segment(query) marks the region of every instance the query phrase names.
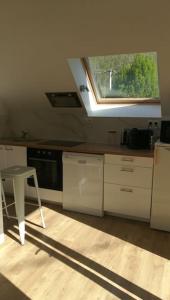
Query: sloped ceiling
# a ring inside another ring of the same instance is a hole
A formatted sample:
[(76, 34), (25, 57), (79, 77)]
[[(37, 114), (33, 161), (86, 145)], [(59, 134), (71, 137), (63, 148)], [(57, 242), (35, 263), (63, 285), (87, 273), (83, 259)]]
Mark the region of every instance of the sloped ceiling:
[(38, 106), (41, 104), (44, 108), (49, 105), (45, 99), (44, 92), (53, 91), (58, 91), (75, 90), (75, 85), (71, 73), (67, 64), (67, 58), (118, 53), (126, 53), (140, 51), (157, 51), (158, 55), (159, 63), (160, 91), (163, 104), (163, 111), (164, 115), (170, 115), (170, 105), (169, 103), (170, 91), (170, 19), (169, 15), (170, 9), (170, 0), (145, 0), (141, 1), (131, 0), (92, 0), (73, 0), (51, 1), (39, 0), (33, 1), (13, 0), (7, 0), (0, 4), (0, 100), (5, 102), (11, 109), (21, 105), (25, 107)]

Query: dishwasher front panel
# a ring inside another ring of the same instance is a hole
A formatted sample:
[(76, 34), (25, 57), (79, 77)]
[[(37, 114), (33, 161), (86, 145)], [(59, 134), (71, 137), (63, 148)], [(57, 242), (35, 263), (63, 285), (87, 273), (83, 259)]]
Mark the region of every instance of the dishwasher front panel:
[(70, 154), (64, 153), (63, 158), (63, 208), (66, 209), (99, 216), (103, 216), (103, 156), (95, 155), (90, 155)]

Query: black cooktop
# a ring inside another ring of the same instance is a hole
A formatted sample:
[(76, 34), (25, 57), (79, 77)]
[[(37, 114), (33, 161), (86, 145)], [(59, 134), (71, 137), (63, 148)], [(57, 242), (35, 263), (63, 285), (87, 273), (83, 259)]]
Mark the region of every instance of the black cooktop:
[(77, 141), (70, 141), (66, 140), (68, 141), (62, 140), (49, 140), (45, 142), (42, 143), (45, 145), (54, 145), (58, 146), (71, 147), (76, 146), (82, 144), (83, 144), (83, 142)]

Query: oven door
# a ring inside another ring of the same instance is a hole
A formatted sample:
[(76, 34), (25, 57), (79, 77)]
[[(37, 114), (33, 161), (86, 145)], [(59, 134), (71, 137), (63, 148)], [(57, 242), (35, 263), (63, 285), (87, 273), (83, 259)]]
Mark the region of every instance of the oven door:
[[(63, 190), (63, 178), (62, 157), (62, 152), (60, 151), (55, 151), (55, 156), (54, 153), (52, 159), (42, 158), (38, 157), (34, 157), (30, 155), (27, 156), (27, 162), (28, 166), (36, 167), (35, 168), (37, 173), (38, 183), (38, 184), (40, 188), (56, 190), (61, 191)], [(33, 186), (34, 186), (34, 183), (33, 178), (29, 178), (28, 181), (28, 185)]]

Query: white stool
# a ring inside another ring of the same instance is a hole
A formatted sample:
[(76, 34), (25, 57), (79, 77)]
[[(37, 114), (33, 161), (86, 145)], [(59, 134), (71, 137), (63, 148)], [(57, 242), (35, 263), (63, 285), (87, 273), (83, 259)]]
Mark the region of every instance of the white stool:
[(1, 181), (1, 194), (2, 204), (5, 206), (2, 206), (2, 209), (5, 209), (6, 214), (7, 218), (10, 218), (7, 207), (10, 206), (6, 204), (6, 200), (3, 186), (2, 179)]
[(8, 212), (7, 207), (14, 204), (15, 203), (16, 214), (18, 219), (19, 231), (21, 243), (23, 245), (25, 241), (25, 220), (24, 222), (25, 214), (25, 203), (24, 198), (25, 200), (24, 189), (24, 180), (30, 177), (33, 177), (37, 194), (38, 206), (39, 206), (42, 225), (43, 228), (45, 228), (45, 224), (43, 215), (39, 193), (37, 177), (36, 173), (36, 169), (32, 167), (17, 166), (13, 166), (8, 168), (1, 170), (1, 173), (2, 179), (10, 179), (13, 181), (14, 199), (15, 202), (9, 205), (6, 205), (5, 196), (2, 188), (2, 199), (4, 203), (4, 208), (6, 211), (7, 217), (9, 218), (13, 217), (8, 214)]

